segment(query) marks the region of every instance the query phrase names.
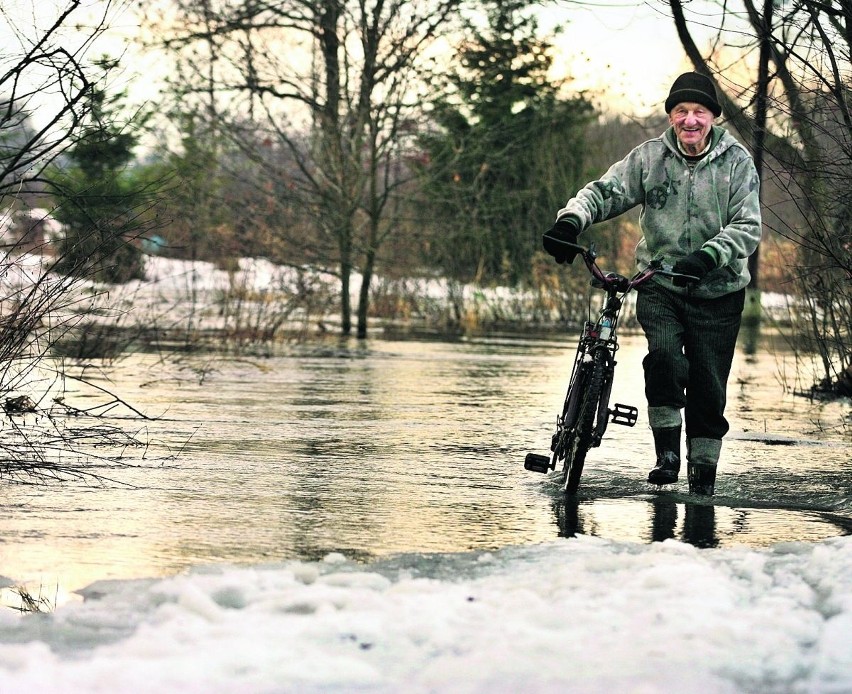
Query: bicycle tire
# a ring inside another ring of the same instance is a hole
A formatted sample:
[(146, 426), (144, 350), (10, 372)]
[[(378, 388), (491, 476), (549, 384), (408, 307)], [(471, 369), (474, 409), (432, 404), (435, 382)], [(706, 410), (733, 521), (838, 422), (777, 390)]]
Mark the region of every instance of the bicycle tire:
[(553, 438), (551, 447), (552, 451), (551, 468), (559, 471), (557, 481), (561, 484), (564, 480), (564, 462), (572, 433), (576, 425), (582, 396), (589, 378), (591, 363), (579, 362), (576, 367), (563, 404), (562, 414), (558, 419), (557, 431)]
[(585, 462), (586, 453), (592, 445), (594, 437), (596, 415), (603, 388), (606, 369), (606, 350), (602, 348), (594, 350), (591, 371), (582, 394), (582, 399), (579, 406), (577, 421), (570, 436), (564, 461), (564, 473), (562, 481), (562, 490), (568, 494), (574, 494), (578, 489)]

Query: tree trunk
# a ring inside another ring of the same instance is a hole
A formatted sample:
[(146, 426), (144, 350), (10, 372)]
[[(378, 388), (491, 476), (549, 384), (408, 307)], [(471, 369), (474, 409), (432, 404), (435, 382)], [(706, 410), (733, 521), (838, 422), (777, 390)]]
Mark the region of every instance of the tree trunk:
[(366, 253), (361, 287), (359, 294), (359, 299), (357, 321), (357, 338), (362, 339), (367, 338), (371, 279), (374, 271), (376, 253), (372, 245)]
[(351, 334), (352, 323), (351, 316), (351, 275), (352, 269), (351, 246), (351, 235), (347, 232), (341, 231), (339, 240), (340, 254), (341, 296), (341, 334), (346, 335)]
[[(763, 190), (765, 137), (767, 116), (767, 103), (769, 88), (769, 60), (773, 4), (774, 0), (764, 0), (763, 14), (760, 37), (760, 43), (754, 132), (753, 139), (754, 161), (756, 170), (761, 183), (761, 205), (763, 202)], [(747, 290), (745, 308), (743, 315), (743, 324), (759, 327), (761, 319), (761, 294), (759, 281), (760, 259), (760, 249), (759, 245), (748, 259), (748, 265), (750, 280)]]

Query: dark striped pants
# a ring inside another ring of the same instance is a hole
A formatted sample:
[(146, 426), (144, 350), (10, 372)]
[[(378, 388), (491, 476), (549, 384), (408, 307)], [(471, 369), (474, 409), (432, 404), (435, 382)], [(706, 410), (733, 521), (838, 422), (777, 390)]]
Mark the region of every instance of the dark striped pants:
[(637, 301), (637, 318), (643, 329), (648, 343), (648, 353), (643, 361), (646, 395), (651, 426), (669, 426), (680, 423), (680, 409), (684, 410), (684, 421), (687, 438), (722, 439), (730, 427), (724, 416), (727, 382), (730, 372), (744, 305), (745, 289), (714, 299), (699, 299), (677, 294), (654, 282), (648, 282), (639, 289)]

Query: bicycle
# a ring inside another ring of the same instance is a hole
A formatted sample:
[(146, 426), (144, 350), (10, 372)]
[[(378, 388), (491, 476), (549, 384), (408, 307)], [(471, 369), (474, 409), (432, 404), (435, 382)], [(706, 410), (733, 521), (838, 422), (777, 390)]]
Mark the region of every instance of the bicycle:
[(660, 260), (655, 260), (647, 267), (629, 278), (614, 272), (604, 273), (597, 264), (594, 243), (587, 249), (577, 244), (566, 244), (567, 248), (581, 256), (591, 276), (591, 286), (606, 291), (606, 297), (596, 321), (586, 320), (580, 335), (567, 392), (561, 414), (557, 416), (556, 431), (551, 438), (551, 456), (528, 453), (523, 467), (528, 470), (543, 473), (554, 470), (562, 463), (559, 480), (563, 492), (574, 495), (578, 488), (588, 450), (600, 445), (609, 423), (634, 427), (638, 417), (638, 409), (633, 406), (617, 403), (610, 409), (609, 402), (614, 378), (618, 341), (616, 332), (621, 310), (628, 293), (658, 274), (672, 278), (674, 283), (684, 285), (699, 281), (696, 277), (675, 273)]

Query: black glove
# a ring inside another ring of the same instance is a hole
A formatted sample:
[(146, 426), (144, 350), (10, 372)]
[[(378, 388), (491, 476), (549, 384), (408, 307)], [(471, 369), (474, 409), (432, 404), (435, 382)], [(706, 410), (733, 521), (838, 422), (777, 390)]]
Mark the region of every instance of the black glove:
[[(675, 273), (696, 277), (699, 282), (711, 271), (716, 268), (716, 263), (713, 257), (709, 252), (702, 250), (698, 250), (679, 260), (675, 264), (671, 270)], [(690, 282), (682, 278), (673, 278), (673, 283), (677, 286), (684, 286)]]
[(544, 248), (548, 254), (554, 257), (558, 264), (568, 263), (572, 263), (578, 251), (565, 244), (576, 244), (579, 233), (576, 223), (568, 219), (558, 220), (548, 231), (543, 234), (542, 240)]

